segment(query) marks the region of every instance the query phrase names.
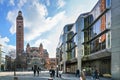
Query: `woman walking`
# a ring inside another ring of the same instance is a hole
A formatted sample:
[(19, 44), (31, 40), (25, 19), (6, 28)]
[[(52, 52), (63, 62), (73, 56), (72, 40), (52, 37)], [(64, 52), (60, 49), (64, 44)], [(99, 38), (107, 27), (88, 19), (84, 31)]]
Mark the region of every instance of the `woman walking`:
[(86, 80), (86, 79), (84, 71), (81, 71), (80, 80)]

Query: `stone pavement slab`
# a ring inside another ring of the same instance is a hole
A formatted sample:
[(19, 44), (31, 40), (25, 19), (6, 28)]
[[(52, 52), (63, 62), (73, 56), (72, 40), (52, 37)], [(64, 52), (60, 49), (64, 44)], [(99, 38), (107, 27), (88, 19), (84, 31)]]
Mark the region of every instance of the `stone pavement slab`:
[[(33, 73), (34, 72), (17, 72), (17, 74), (18, 80), (46, 80), (50, 79), (50, 75), (49, 72), (41, 72), (39, 76), (35, 76), (34, 78)], [(77, 77), (75, 77), (75, 74), (63, 74), (62, 73), (61, 78), (57, 77), (53, 78), (53, 80), (81, 80)], [(14, 80), (13, 72), (0, 72), (0, 80)], [(100, 77), (100, 80), (111, 80), (113, 79), (109, 78)], [(87, 76), (86, 79), (87, 80), (92, 80), (92, 77), (91, 76)]]

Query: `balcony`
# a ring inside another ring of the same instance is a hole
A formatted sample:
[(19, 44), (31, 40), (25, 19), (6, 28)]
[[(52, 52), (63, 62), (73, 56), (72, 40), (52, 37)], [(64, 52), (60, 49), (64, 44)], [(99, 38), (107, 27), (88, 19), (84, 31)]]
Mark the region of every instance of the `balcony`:
[(100, 58), (107, 57), (111, 56), (111, 49), (103, 49), (105, 50), (101, 50), (97, 52), (87, 55), (83, 57), (83, 61), (90, 60), (99, 59)]

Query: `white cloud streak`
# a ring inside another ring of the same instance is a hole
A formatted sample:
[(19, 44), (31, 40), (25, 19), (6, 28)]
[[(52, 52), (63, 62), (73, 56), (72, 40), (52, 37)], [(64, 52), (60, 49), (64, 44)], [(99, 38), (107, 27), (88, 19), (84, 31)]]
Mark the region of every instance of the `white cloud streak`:
[(23, 5), (24, 7), (24, 4), (28, 1), (26, 0), (19, 0), (18, 6), (20, 10)]
[(27, 9), (27, 12), (30, 14), (26, 15), (25, 20), (26, 31), (27, 30), (30, 32), (26, 32), (25, 35), (25, 39), (26, 41), (30, 41), (33, 40), (39, 36), (43, 33), (50, 30), (54, 27), (61, 21), (64, 16), (65, 12), (64, 11), (57, 14), (55, 16), (46, 18), (47, 14), (48, 14), (46, 6), (37, 2), (33, 2), (32, 7), (31, 5), (30, 9)]
[(15, 50), (15, 46), (10, 45), (6, 44), (10, 41), (8, 37), (1, 37), (0, 35), (0, 44), (2, 45), (1, 48), (2, 51), (5, 52), (2, 56), (3, 56), (7, 54), (8, 54), (9, 50)]
[(48, 6), (50, 6), (50, 0), (46, 0), (47, 7)]
[(15, 5), (14, 0), (10, 0), (10, 5), (14, 6)]
[(9, 11), (7, 15), (7, 20), (11, 23), (10, 32), (12, 34), (16, 33), (16, 17), (17, 15), (15, 14), (19, 13), (15, 10), (13, 11)]
[(61, 8), (66, 4), (64, 0), (58, 0), (58, 4), (56, 5), (58, 5), (58, 9)]
[(6, 42), (9, 42), (9, 39), (6, 37), (2, 38), (0, 35), (0, 44), (4, 45)]

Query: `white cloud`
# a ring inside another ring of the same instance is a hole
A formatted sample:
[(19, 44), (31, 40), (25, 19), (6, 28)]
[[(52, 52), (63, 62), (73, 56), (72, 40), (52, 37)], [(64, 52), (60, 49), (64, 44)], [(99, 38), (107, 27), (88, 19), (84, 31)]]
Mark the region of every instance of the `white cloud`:
[[(58, 23), (57, 23), (55, 28), (53, 29), (53, 33), (52, 31), (50, 35), (49, 33), (50, 37), (49, 35), (46, 39), (41, 38), (43, 39), (40, 38), (37, 40), (33, 46), (39, 46), (40, 43), (43, 43), (44, 48), (48, 50), (49, 56), (50, 57), (55, 57), (56, 55), (56, 50), (58, 43), (60, 34), (62, 31), (64, 26), (67, 24), (73, 23), (75, 20), (74, 21), (75, 17), (73, 17), (65, 16), (65, 14), (64, 12), (64, 16), (59, 16), (59, 18), (61, 18)], [(58, 20), (56, 17), (55, 20)]]
[(10, 41), (9, 40), (7, 37), (2, 38), (0, 35), (0, 44), (4, 45), (5, 44)]
[(21, 10), (22, 5), (23, 7), (24, 5), (27, 1), (28, 0), (19, 0), (18, 6)]
[(16, 11), (18, 10), (13, 10), (15, 11), (9, 11), (7, 15), (7, 20), (11, 23), (10, 32), (12, 34), (16, 33), (16, 17), (18, 12)]
[(58, 4), (56, 5), (58, 5), (58, 9), (61, 8), (66, 4), (64, 0), (58, 0)]
[(6, 53), (3, 54), (2, 52), (2, 56), (4, 56), (5, 58), (5, 56), (9, 51), (10, 50), (15, 50), (15, 46), (10, 45), (6, 44), (9, 42), (9, 38), (7, 37), (1, 37), (0, 35), (0, 44), (2, 45), (1, 48), (2, 51)]
[(43, 17), (47, 16), (48, 13), (47, 10), (46, 6), (42, 4), (37, 1), (33, 1), (33, 4), (32, 5), (35, 10), (36, 8), (36, 10), (39, 14), (39, 15)]
[[(30, 23), (31, 22), (32, 24), (28, 28), (31, 31), (29, 33), (27, 32), (25, 36), (25, 40), (29, 41), (32, 40), (38, 37), (39, 36), (44, 32), (51, 30), (53, 27), (57, 26), (57, 25), (60, 21), (62, 21), (65, 15), (64, 16), (65, 12), (60, 12), (60, 13), (58, 13), (58, 14), (51, 18), (50, 17), (46, 19), (45, 18), (43, 19), (43, 18), (36, 18), (36, 20), (33, 21), (30, 20), (30, 21), (25, 21)], [(37, 15), (36, 15), (37, 16)], [(33, 22), (33, 23), (32, 22)], [(34, 26), (34, 27), (33, 27)]]
[(36, 38), (42, 34), (42, 33), (50, 30), (54, 27), (61, 21), (64, 16), (65, 12), (64, 11), (57, 14), (55, 16), (46, 18), (47, 14), (48, 14), (46, 6), (37, 2), (36, 3), (35, 0), (31, 6), (26, 6), (28, 7), (30, 7), (26, 10), (27, 14), (24, 18), (25, 18), (25, 24), (27, 32), (25, 32), (25, 40), (28, 41), (34, 40)]
[(34, 42), (36, 43), (32, 45), (34, 46), (38, 46), (38, 48), (41, 42), (43, 45), (43, 47), (45, 50), (50, 43), (51, 42), (47, 39), (40, 39), (42, 38), (38, 39)]
[(10, 0), (10, 5), (14, 6), (15, 5), (14, 0)]
[(65, 12), (61, 12), (59, 13), (52, 18), (50, 18), (50, 17), (46, 19), (44, 18), (45, 19), (41, 18), (43, 19), (39, 18), (35, 18), (37, 19), (33, 21), (29, 20), (31, 21), (26, 21), (28, 24), (28, 22), (32, 24), (28, 26), (30, 27), (26, 28), (29, 29), (29, 32), (26, 33), (25, 38), (26, 41), (29, 41), (34, 39), (41, 35), (42, 33), (50, 30), (54, 27), (57, 26), (58, 23), (63, 20)]
[(47, 7), (48, 6), (50, 6), (50, 0), (46, 0)]

